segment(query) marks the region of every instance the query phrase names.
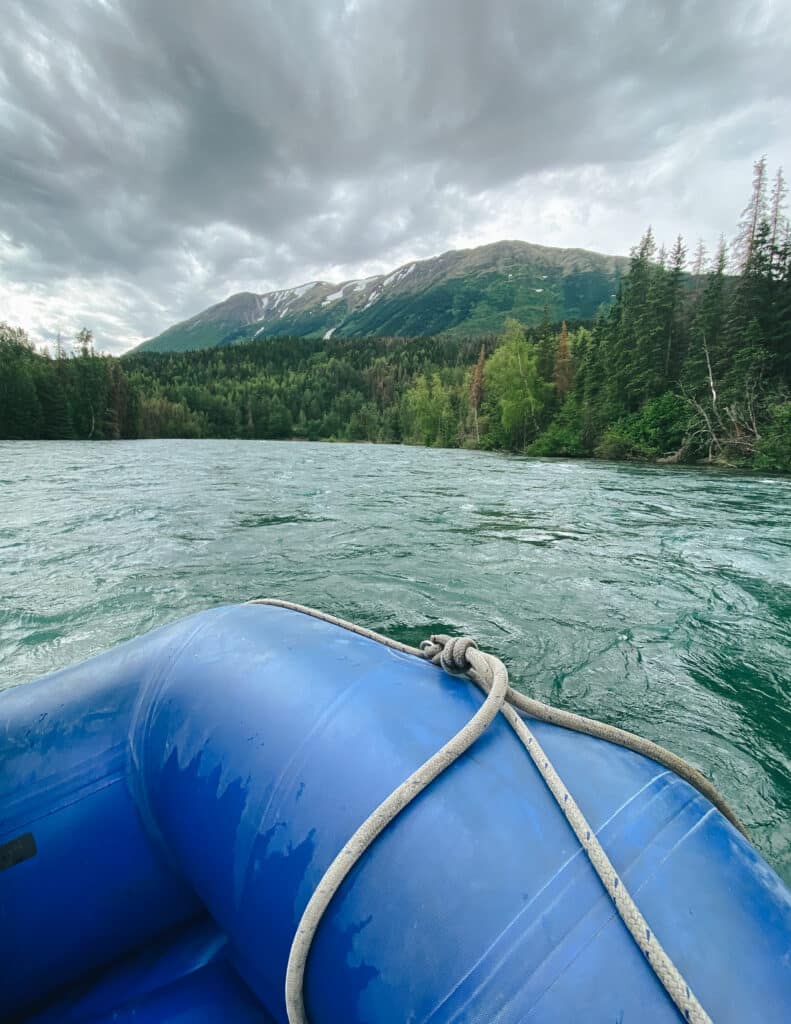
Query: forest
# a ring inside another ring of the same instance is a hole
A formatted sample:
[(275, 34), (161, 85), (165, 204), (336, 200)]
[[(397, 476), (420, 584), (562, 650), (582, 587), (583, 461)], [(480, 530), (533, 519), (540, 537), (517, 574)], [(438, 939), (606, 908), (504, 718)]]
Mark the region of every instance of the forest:
[(765, 158), (755, 164), (752, 194), (732, 247), (722, 241), (710, 261), (701, 243), (690, 260), (681, 236), (669, 252), (657, 246), (650, 228), (635, 248), (615, 301), (592, 321), (552, 324), (549, 316), (535, 329), (510, 319), (501, 334), (491, 336), (345, 339), (270, 338), (193, 352), (132, 354), (121, 359), (96, 354), (90, 330), (80, 331), (69, 354), (59, 341), (53, 352), (34, 344), (21, 329), (0, 324), (0, 439), (114, 439), (150, 437), (292, 438), (399, 443), (512, 451), (535, 455), (714, 464), (791, 472), (791, 239), (784, 207), (786, 189), (781, 170), (770, 183)]

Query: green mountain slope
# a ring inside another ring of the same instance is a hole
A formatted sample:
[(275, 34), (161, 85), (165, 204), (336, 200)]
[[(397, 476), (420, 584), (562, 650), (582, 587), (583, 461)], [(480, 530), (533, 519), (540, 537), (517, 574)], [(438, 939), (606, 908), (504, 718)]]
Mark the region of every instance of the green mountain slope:
[(516, 317), (527, 325), (538, 324), (548, 312), (549, 320), (590, 318), (615, 296), (618, 279), (628, 266), (628, 260), (575, 249), (555, 249), (517, 241), (505, 241), (468, 250), (452, 251), (431, 259), (409, 263), (388, 274), (340, 283), (310, 282), (300, 287), (262, 294), (240, 293), (171, 328), (135, 350), (180, 351), (231, 344), (254, 337), (297, 336), (315, 337), (412, 336), (444, 333), (473, 335), (500, 332), (507, 317)]

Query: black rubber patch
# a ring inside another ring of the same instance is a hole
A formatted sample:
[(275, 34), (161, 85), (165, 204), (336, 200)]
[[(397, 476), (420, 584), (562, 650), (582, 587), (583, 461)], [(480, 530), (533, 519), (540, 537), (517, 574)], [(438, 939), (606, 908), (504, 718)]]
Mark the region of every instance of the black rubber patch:
[(0, 871), (10, 868), (36, 855), (37, 849), (33, 833), (26, 833), (0, 845)]

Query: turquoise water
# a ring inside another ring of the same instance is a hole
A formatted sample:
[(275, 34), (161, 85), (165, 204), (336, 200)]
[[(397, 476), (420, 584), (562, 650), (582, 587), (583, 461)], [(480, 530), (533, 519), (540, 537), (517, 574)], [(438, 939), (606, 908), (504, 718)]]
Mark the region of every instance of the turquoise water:
[(683, 755), (707, 773), (735, 807), (769, 861), (791, 882), (791, 481), (681, 469), (538, 460), (481, 453), (380, 446), (227, 441), (141, 441), (112, 443), (0, 442), (0, 686), (21, 683), (202, 607), (259, 596), (280, 596), (315, 606), (414, 643), (435, 630), (470, 633), (507, 662), (517, 686), (541, 699), (642, 733)]

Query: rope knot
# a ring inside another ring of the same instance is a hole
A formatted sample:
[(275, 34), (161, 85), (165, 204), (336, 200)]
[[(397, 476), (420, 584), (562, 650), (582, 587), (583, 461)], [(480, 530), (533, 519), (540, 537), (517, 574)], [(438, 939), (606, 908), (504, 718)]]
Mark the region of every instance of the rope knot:
[(425, 658), (450, 673), (466, 673), (470, 667), (467, 652), (470, 648), (478, 649), (477, 643), (470, 637), (452, 637), (442, 634), (437, 634), (422, 642), (420, 648)]

